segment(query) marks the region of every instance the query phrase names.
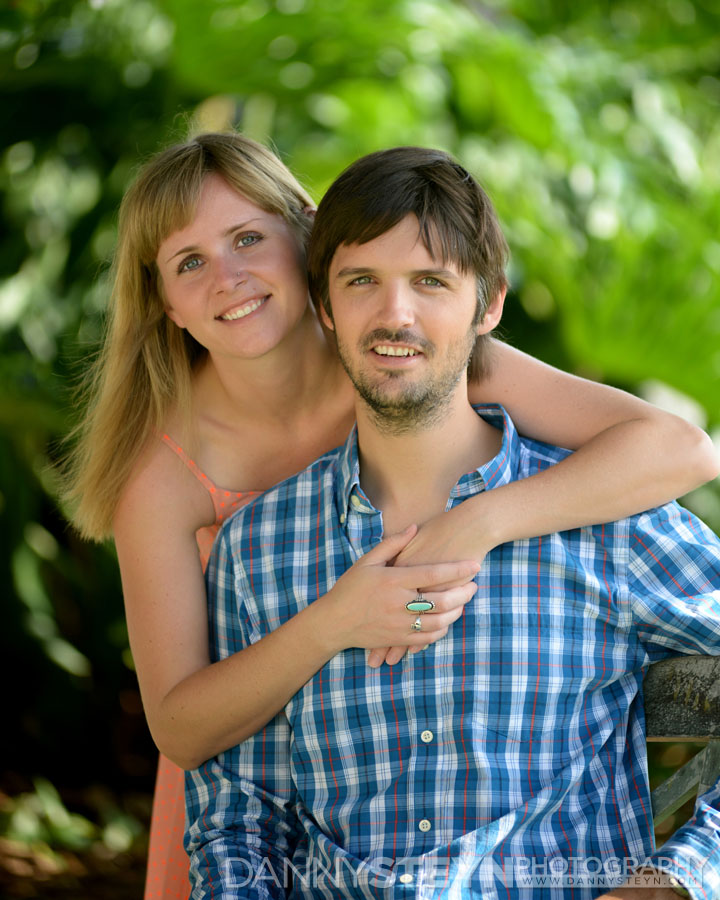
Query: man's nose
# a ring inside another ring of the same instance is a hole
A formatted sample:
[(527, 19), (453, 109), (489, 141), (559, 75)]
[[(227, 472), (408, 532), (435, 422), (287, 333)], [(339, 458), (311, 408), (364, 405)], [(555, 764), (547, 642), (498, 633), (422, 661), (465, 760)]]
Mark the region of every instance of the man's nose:
[(391, 330), (398, 330), (402, 328), (407, 328), (413, 325), (415, 321), (415, 307), (412, 292), (407, 285), (396, 283), (391, 283), (384, 286), (380, 293), (380, 304), (378, 312), (379, 324)]

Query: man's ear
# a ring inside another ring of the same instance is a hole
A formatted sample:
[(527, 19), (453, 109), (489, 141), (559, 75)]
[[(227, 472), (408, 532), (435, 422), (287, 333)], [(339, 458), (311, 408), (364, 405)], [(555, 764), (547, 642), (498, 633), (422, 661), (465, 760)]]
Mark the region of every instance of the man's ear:
[(504, 302), (508, 286), (504, 286), (490, 303), (484, 315), (482, 320), (476, 327), (476, 332), (478, 335), (490, 333), (499, 323), (501, 319), (504, 306)]
[(325, 304), (321, 302), (319, 305), (319, 314), (322, 324), (329, 330), (334, 332), (334, 323), (332, 318), (325, 308)]

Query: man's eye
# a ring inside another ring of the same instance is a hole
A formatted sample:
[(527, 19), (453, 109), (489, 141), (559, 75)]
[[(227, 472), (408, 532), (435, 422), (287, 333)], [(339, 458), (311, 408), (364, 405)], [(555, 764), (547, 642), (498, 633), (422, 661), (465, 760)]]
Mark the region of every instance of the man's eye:
[(201, 265), (200, 259), (196, 257), (192, 257), (182, 261), (178, 268), (178, 273), (195, 270)]
[(371, 283), (371, 277), (366, 275), (364, 276), (360, 276), (352, 280), (349, 284), (356, 285), (360, 285), (367, 284)]
[(443, 283), (438, 279), (432, 276), (425, 276), (419, 281), (423, 284), (429, 286), (443, 286)]

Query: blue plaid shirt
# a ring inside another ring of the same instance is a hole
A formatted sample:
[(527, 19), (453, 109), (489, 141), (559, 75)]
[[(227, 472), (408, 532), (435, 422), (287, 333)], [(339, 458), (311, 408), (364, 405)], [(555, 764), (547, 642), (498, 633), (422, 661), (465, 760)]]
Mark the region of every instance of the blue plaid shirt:
[[(504, 898), (534, 898), (542, 885), (555, 884), (540, 897), (584, 900), (605, 893), (636, 863), (650, 859), (676, 876), (703, 900), (720, 897), (720, 790), (717, 786), (699, 801), (693, 818), (658, 852), (654, 846), (645, 744), (642, 681), (649, 663), (672, 655), (720, 653), (720, 540), (684, 508), (673, 503), (623, 521), (500, 545), (488, 555), (476, 579), (478, 592), (445, 638), (394, 666), (369, 669), (364, 649), (348, 649), (330, 660), (260, 733), (188, 774), (189, 849), (195, 898)], [(329, 590), (352, 563), (382, 540), (383, 520), (360, 486), (356, 435), (237, 513), (221, 530), (207, 571), (212, 655), (219, 660), (255, 642)], [(568, 451), (520, 438), (501, 407), (484, 407), (478, 412), (504, 432), (501, 452), (488, 463), (459, 479), (448, 500), (447, 509), (480, 492), (531, 475), (561, 460)]]

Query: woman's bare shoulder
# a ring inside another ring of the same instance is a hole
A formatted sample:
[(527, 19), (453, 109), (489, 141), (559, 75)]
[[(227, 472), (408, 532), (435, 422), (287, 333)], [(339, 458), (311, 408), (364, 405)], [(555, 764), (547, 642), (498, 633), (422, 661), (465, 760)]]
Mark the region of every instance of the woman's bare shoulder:
[(138, 457), (119, 499), (113, 521), (113, 529), (117, 540), (127, 529), (134, 530), (148, 526), (156, 531), (166, 523), (194, 534), (197, 529), (213, 523), (216, 518), (210, 494), (175, 451), (157, 436), (152, 435)]

